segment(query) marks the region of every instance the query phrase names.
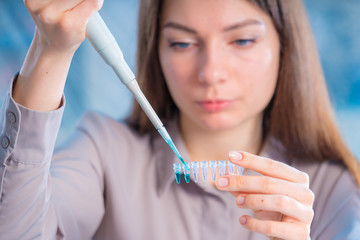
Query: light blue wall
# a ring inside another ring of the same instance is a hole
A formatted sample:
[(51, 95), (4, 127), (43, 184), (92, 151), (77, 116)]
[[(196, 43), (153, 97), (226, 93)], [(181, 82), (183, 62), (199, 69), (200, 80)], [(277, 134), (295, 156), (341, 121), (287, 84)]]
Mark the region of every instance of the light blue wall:
[[(319, 49), (320, 54), (332, 101), (336, 109), (336, 114), (343, 136), (356, 155), (360, 158), (360, 50), (360, 26), (358, 19), (360, 12), (360, 0), (339, 1), (335, 0), (305, 0), (306, 5)], [(127, 115), (131, 107), (131, 97), (128, 91), (120, 83), (110, 68), (103, 63), (86, 40), (75, 55), (70, 71), (65, 91), (67, 102), (59, 138), (59, 143), (70, 133), (79, 117), (87, 110), (94, 110), (102, 112), (115, 118), (122, 119)], [(11, 78), (20, 68), (32, 38), (34, 27), (34, 23), (20, 0), (0, 0), (0, 103), (8, 89), (8, 85)], [(118, 41), (131, 68), (135, 69), (136, 35), (138, 0), (105, 0), (101, 14)]]
[(360, 0), (354, 0), (339, 1), (335, 0), (306, 0), (305, 2), (314, 32), (319, 50), (320, 55), (332, 102), (335, 107), (337, 120), (345, 140), (359, 159), (360, 157), (360, 26), (359, 22), (360, 8)]

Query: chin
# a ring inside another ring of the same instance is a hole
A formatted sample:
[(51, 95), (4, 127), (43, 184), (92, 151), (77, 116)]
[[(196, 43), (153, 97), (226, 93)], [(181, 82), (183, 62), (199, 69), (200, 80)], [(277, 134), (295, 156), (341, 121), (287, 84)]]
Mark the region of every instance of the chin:
[(240, 124), (239, 121), (234, 121), (234, 118), (232, 118), (228, 116), (206, 116), (208, 117), (204, 117), (195, 119), (195, 120), (200, 128), (211, 131), (219, 131), (232, 129)]

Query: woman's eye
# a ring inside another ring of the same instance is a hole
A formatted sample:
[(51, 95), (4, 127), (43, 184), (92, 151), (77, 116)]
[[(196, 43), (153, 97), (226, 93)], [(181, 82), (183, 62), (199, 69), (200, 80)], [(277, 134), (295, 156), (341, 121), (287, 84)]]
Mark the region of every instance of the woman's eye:
[(242, 46), (246, 46), (248, 45), (256, 42), (256, 39), (237, 39), (239, 40), (235, 40), (234, 43), (237, 45)]
[(189, 48), (191, 45), (191, 43), (181, 42), (170, 42), (170, 44), (169, 44), (171, 48), (181, 49), (183, 50)]

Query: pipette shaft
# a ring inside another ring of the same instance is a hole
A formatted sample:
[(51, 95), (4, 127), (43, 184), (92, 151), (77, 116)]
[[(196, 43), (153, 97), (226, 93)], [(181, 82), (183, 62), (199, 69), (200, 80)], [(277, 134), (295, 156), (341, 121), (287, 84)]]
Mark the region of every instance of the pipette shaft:
[(186, 166), (184, 161), (175, 146), (170, 136), (157, 115), (142, 92), (136, 80), (135, 76), (124, 59), (123, 54), (114, 37), (104, 22), (99, 13), (95, 13), (89, 20), (86, 31), (88, 39), (96, 50), (107, 64), (112, 67), (114, 71), (122, 83), (131, 91), (135, 98), (150, 120), (156, 129), (182, 162)]

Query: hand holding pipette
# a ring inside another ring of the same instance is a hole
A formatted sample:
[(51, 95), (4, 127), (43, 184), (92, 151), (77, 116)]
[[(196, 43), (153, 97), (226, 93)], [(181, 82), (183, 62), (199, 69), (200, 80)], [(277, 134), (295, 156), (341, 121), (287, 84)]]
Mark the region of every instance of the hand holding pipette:
[(84, 1), (72, 0), (63, 1), (53, 0), (42, 1), (36, 0), (24, 0), (25, 5), (36, 24), (35, 34), (23, 65), (22, 66), (13, 91), (13, 96), (16, 102), (32, 110), (41, 111), (51, 111), (59, 108), (63, 94), (65, 84), (68, 74), (71, 62), (76, 51), (81, 44), (86, 38), (86, 26), (89, 18), (102, 7), (103, 0), (88, 0)]
[(95, 13), (89, 20), (86, 31), (88, 39), (107, 64), (112, 67), (114, 71), (120, 80), (132, 93), (137, 101), (160, 134), (184, 165), (186, 170), (190, 170), (188, 166), (185, 165), (185, 163), (161, 121), (151, 106), (139, 87), (134, 75), (124, 59), (123, 54), (114, 37), (109, 30), (99, 14), (100, 13)]
[(85, 33), (92, 44), (108, 65), (112, 67), (119, 78), (127, 87), (132, 93), (155, 127), (167, 143), (183, 163), (185, 163), (162, 123), (139, 88), (134, 75), (124, 60), (123, 55), (113, 36), (99, 15), (96, 11), (101, 8), (103, 1), (88, 0), (77, 4), (75, 2), (62, 5), (57, 5), (55, 1), (44, 3), (38, 1), (26, 0), (25, 4), (37, 24), (37, 28), (32, 46), (31, 46), (14, 90), (14, 97), (17, 102), (33, 110), (46, 111), (57, 109), (60, 103), (67, 75), (73, 55), (85, 37)]

